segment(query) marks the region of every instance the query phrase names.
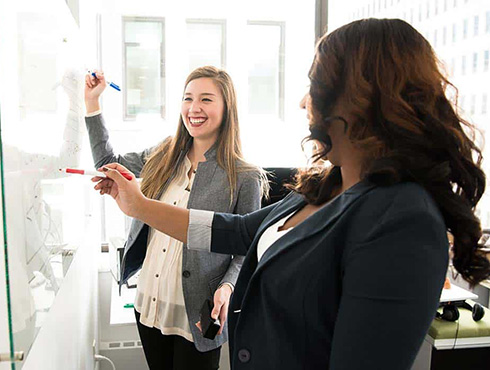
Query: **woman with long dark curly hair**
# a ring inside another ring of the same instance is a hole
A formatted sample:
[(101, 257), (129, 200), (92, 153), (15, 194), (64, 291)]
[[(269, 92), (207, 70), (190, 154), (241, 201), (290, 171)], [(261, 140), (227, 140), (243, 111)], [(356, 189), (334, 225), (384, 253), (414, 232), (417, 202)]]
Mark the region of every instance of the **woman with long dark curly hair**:
[(180, 209), (143, 197), (135, 182), (124, 179), (118, 172), (125, 168), (116, 164), (106, 166), (107, 179), (96, 178), (96, 189), (113, 196), (123, 211), (186, 243), (187, 248), (246, 256), (231, 302), (229, 321), (232, 369), (409, 369), (416, 355), (436, 311), (448, 264), (449, 247), (447, 231), (454, 236), (454, 266), (468, 282), (475, 284), (489, 276), (489, 262), (477, 247), (482, 230), (473, 210), (484, 191), (486, 178), (480, 167), (481, 152), (469, 135), (474, 129), (460, 117), (446, 96), (446, 88), (451, 86), (438, 69), (437, 60), (428, 42), (406, 22), (394, 19), (368, 19), (350, 23), (321, 38), (310, 73), (310, 140), (315, 140), (319, 146), (314, 158), (331, 161), (332, 167), (317, 166), (300, 172), (290, 194), (281, 202), (244, 216)]

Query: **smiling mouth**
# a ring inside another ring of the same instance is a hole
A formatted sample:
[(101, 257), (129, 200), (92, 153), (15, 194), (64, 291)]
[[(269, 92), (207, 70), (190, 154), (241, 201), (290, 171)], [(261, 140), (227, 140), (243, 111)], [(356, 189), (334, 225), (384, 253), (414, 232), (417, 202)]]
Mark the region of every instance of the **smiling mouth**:
[(203, 125), (207, 120), (207, 118), (188, 118), (189, 122), (192, 127), (198, 127)]

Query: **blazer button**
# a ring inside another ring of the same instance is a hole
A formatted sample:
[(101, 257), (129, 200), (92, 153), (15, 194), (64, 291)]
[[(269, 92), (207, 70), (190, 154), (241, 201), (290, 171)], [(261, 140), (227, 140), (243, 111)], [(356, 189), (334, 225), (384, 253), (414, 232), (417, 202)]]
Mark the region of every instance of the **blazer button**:
[(238, 353), (238, 358), (240, 362), (245, 363), (249, 362), (251, 356), (249, 351), (245, 349), (240, 349)]
[(185, 278), (189, 278), (191, 274), (190, 273), (188, 270), (184, 270), (186, 271), (183, 271), (183, 275)]

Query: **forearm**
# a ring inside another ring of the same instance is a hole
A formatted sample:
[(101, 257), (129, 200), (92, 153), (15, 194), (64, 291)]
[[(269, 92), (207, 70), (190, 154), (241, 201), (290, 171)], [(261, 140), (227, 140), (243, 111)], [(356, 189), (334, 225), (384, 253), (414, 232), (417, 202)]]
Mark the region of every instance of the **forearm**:
[(100, 104), (98, 99), (92, 100), (87, 99), (85, 100), (86, 110), (87, 114), (100, 110)]
[(155, 200), (144, 198), (136, 210), (133, 217), (134, 217), (142, 221), (151, 227), (167, 235), (184, 243), (187, 243), (187, 233), (189, 225), (189, 210), (171, 205)]

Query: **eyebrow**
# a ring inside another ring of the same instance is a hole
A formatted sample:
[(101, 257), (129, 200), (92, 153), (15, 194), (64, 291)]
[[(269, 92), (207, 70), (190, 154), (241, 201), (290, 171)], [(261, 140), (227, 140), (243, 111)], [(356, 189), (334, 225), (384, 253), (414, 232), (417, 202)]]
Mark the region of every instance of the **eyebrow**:
[[(215, 94), (211, 93), (203, 93), (198, 95), (205, 96), (216, 96)], [(186, 93), (183, 95), (188, 96), (194, 95), (191, 93)]]

